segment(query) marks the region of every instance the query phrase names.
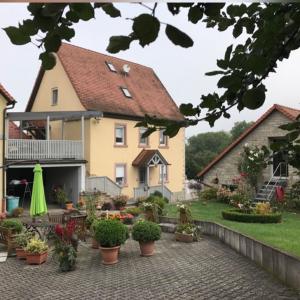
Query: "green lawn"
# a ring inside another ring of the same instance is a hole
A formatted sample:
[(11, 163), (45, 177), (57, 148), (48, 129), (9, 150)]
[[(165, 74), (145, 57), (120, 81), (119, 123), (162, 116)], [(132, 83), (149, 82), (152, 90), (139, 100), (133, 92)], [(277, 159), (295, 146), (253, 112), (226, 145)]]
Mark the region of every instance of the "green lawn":
[[(243, 223), (225, 220), (221, 217), (221, 210), (231, 207), (228, 205), (216, 202), (210, 202), (205, 205), (201, 202), (191, 202), (191, 208), (193, 219), (200, 220), (214, 221), (236, 230), (272, 246), (300, 257), (300, 214), (297, 214), (289, 212), (284, 212), (282, 223), (276, 224), (259, 224)], [(176, 205), (170, 204), (167, 207), (167, 216), (173, 217), (177, 217), (177, 210)]]

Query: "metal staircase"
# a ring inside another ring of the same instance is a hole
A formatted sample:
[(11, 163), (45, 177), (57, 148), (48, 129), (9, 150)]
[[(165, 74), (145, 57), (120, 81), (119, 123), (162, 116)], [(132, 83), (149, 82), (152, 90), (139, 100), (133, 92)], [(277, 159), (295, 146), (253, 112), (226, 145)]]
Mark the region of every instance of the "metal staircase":
[[(287, 163), (286, 162), (283, 162), (279, 163), (272, 175), (269, 181), (264, 183), (264, 185), (260, 188), (253, 201), (256, 202), (264, 202), (271, 201), (274, 197), (276, 192), (276, 188), (280, 186), (284, 188), (287, 184), (287, 178), (282, 176), (284, 175), (282, 174), (286, 174)], [(275, 176), (276, 173), (277, 175), (279, 170), (279, 176)]]

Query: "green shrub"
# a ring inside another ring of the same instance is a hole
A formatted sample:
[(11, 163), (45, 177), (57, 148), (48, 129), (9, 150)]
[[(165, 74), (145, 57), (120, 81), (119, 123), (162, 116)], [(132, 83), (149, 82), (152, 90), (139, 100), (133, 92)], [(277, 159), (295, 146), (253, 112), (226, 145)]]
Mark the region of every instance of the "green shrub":
[(213, 201), (217, 200), (217, 194), (218, 190), (215, 188), (207, 188), (203, 190), (200, 194), (200, 200), (205, 201)]
[(134, 216), (139, 216), (137, 215), (141, 214), (141, 209), (138, 207), (131, 207), (126, 209), (125, 208), (124, 213), (126, 213), (130, 214)]
[(169, 199), (167, 197), (163, 197), (163, 194), (159, 191), (156, 190), (156, 191), (150, 194), (150, 196), (158, 197), (163, 199), (165, 202), (165, 203), (169, 203)]
[(166, 200), (167, 199), (162, 197), (151, 195), (143, 202), (147, 203), (151, 203), (156, 205), (157, 207), (157, 212), (159, 216), (164, 215), (164, 210), (167, 203)]
[(153, 222), (147, 221), (140, 221), (133, 225), (132, 232), (132, 236), (134, 240), (141, 242), (146, 242), (159, 240), (161, 235), (161, 229), (159, 225)]
[(104, 220), (100, 220), (93, 223), (92, 225), (94, 232), (94, 236), (97, 242), (103, 247), (114, 247), (119, 246), (125, 242), (128, 237), (128, 234), (127, 227), (119, 221), (117, 220), (112, 220), (106, 219)]
[(27, 245), (29, 241), (33, 236), (34, 235), (30, 232), (21, 232), (21, 233), (16, 235), (15, 240), (15, 244), (16, 242), (17, 247), (21, 248), (25, 248)]
[(46, 242), (36, 238), (31, 238), (33, 239), (30, 239), (25, 249), (26, 251), (27, 252), (33, 254), (40, 254), (46, 252), (48, 250), (48, 246), (47, 246)]
[(0, 224), (0, 226), (6, 228), (11, 229), (13, 233), (21, 233), (23, 226), (20, 220), (14, 219), (4, 219)]
[(236, 209), (231, 209), (227, 210), (223, 210), (222, 213), (222, 217), (227, 220), (242, 222), (249, 223), (277, 223), (281, 222), (282, 217), (282, 213), (273, 213), (267, 214), (261, 215), (263, 214), (247, 213), (243, 213)]

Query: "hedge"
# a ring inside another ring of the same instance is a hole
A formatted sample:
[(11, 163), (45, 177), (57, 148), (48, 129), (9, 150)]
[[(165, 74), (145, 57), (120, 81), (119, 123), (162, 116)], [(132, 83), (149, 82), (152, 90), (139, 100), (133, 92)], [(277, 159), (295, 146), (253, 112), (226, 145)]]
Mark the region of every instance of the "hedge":
[(231, 209), (227, 210), (223, 210), (222, 213), (223, 218), (227, 220), (242, 222), (251, 223), (277, 223), (281, 222), (282, 217), (282, 213), (275, 213), (263, 215), (262, 214), (258, 214), (250, 213), (252, 214), (243, 213), (239, 211), (236, 209)]

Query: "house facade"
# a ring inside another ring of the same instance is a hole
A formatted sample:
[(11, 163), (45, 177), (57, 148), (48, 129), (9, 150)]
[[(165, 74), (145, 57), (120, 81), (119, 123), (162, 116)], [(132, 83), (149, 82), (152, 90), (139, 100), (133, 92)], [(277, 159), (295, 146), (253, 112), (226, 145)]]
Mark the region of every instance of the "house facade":
[[(25, 112), (8, 114), (8, 120), (21, 122), (21, 131), (31, 132), (32, 138), (26, 142), (23, 138), (21, 143), (28, 143), (27, 148), (34, 149), (30, 157), (24, 156), (25, 150), (14, 139), (10, 141), (13, 151), (7, 152), (9, 161), (21, 160), (25, 159), (26, 163), (13, 165), (11, 169), (11, 179), (21, 170), (28, 172), (37, 158), (44, 167), (48, 183), (46, 188), (49, 192), (54, 185), (62, 185), (75, 203), (80, 192), (86, 190), (102, 190), (112, 196), (121, 193), (133, 198), (146, 195), (155, 190), (159, 190), (172, 199), (182, 198), (184, 194), (185, 166), (185, 129), (181, 129), (177, 136), (171, 139), (163, 135), (163, 131), (157, 131), (147, 138), (141, 137), (145, 129), (134, 127), (146, 114), (164, 119), (179, 121), (183, 118), (174, 102), (152, 69), (135, 63), (126, 61), (68, 44), (63, 44), (58, 52), (56, 66), (50, 71), (40, 70)], [(42, 147), (45, 154), (36, 156), (38, 147)], [(79, 189), (73, 189), (77, 185)]]
[[(198, 174), (198, 175), (204, 183), (211, 184), (215, 178), (218, 178), (220, 184), (232, 185), (232, 179), (239, 175), (238, 170), (238, 163), (240, 154), (243, 150), (244, 144), (255, 145), (260, 147), (264, 145), (269, 147), (273, 140), (283, 139), (287, 132), (278, 128), (279, 126), (296, 120), (300, 114), (300, 110), (275, 104), (265, 113), (235, 141), (227, 147), (213, 160), (202, 170)], [(273, 162), (263, 171), (263, 175), (259, 183), (261, 186), (264, 182), (268, 182), (273, 177), (281, 177), (287, 179), (289, 184), (291, 184), (299, 178), (295, 175), (295, 171), (291, 166), (287, 165), (284, 159), (284, 155), (280, 154), (274, 155)]]

